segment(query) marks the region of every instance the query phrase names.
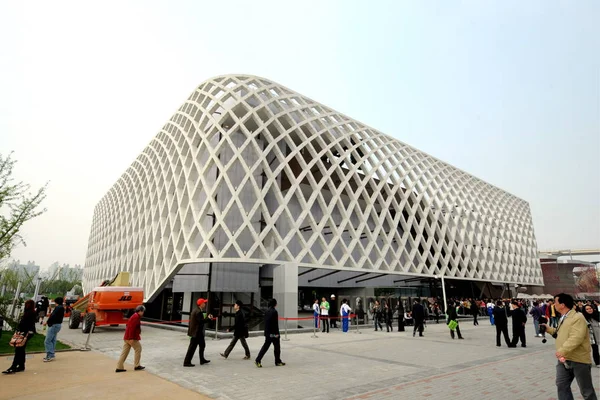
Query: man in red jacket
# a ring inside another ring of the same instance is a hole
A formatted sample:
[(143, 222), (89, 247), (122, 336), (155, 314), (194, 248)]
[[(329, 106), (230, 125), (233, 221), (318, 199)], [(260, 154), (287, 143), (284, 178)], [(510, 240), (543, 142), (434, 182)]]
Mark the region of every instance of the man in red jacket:
[(116, 372), (125, 372), (124, 363), (128, 356), (131, 348), (134, 348), (134, 370), (142, 370), (146, 368), (140, 365), (142, 347), (140, 343), (141, 337), (141, 318), (144, 314), (145, 308), (142, 304), (136, 307), (135, 312), (128, 320), (124, 337), (124, 343), (121, 355), (117, 365)]

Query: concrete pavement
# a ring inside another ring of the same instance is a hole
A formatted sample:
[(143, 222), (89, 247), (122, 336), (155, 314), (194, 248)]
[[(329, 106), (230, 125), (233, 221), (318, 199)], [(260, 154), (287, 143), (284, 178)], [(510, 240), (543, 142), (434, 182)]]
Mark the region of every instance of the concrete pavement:
[[(217, 399), (360, 399), (364, 398), (385, 399), (414, 398), (444, 399), (455, 396), (464, 399), (556, 399), (554, 344), (550, 337), (546, 345), (534, 337), (532, 324), (527, 325), (528, 347), (513, 349), (495, 347), (495, 328), (485, 321), (476, 327), (464, 320), (460, 326), (466, 340), (452, 340), (444, 324), (429, 324), (423, 338), (412, 338), (412, 332), (374, 332), (372, 328), (361, 329), (361, 335), (353, 332), (345, 334), (335, 329), (328, 334), (319, 333), (317, 338), (311, 338), (311, 333), (289, 335), (289, 341), (282, 343), (282, 358), (288, 365), (275, 368), (272, 350), (264, 357), (262, 369), (256, 368), (251, 361), (242, 360), (244, 353), (239, 342), (227, 361), (218, 356), (228, 345), (228, 340), (207, 340), (206, 356), (213, 362), (201, 367), (195, 357), (196, 368), (183, 368), (182, 364), (189, 340), (184, 333), (142, 326), (143, 362), (149, 372), (176, 384)], [(113, 359), (113, 363), (100, 367), (112, 375), (122, 344), (123, 327), (100, 328), (92, 335), (90, 343), (93, 349)], [(69, 330), (65, 324), (58, 338), (80, 347), (87, 337), (78, 330)], [(248, 342), (254, 358), (265, 339), (259, 337), (250, 337)], [(595, 382), (600, 384), (600, 369), (593, 368)], [(573, 384), (575, 398), (580, 398), (576, 384)], [(127, 372), (126, 376), (135, 377), (134, 373)]]

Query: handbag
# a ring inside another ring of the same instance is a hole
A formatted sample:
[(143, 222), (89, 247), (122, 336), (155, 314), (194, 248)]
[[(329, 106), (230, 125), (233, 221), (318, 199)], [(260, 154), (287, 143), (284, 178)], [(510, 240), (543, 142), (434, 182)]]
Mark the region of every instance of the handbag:
[(453, 331), (455, 330), (458, 325), (458, 322), (455, 320), (451, 320), (448, 324), (448, 328)]
[(23, 347), (26, 343), (27, 339), (26, 335), (20, 332), (15, 332), (12, 337), (9, 343), (10, 347)]

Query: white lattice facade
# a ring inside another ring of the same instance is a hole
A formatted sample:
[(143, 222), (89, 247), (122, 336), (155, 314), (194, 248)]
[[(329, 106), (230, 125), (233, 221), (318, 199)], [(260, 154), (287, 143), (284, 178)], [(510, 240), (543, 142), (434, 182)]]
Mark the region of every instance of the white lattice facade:
[(299, 266), (406, 275), (445, 276), (463, 279), (539, 285), (543, 284), (528, 203), (481, 180), (271, 81), (254, 76), (234, 75), (212, 78), (199, 86), (104, 197), (95, 209), (84, 274), (86, 290), (122, 270), (131, 271), (135, 286), (145, 287), (147, 299), (161, 289), (185, 263), (239, 263), (249, 266), (293, 263)]

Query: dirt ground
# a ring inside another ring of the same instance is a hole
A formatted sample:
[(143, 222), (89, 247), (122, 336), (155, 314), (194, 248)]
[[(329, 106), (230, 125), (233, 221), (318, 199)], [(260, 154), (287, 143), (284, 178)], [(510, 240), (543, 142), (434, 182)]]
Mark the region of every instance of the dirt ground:
[[(56, 353), (56, 361), (49, 363), (42, 363), (43, 354), (29, 354), (26, 363), (26, 371), (11, 375), (0, 375), (0, 399), (108, 399), (159, 399), (172, 398), (205, 400), (210, 398), (181, 387), (164, 379), (144, 371), (134, 371), (132, 364), (126, 364), (127, 372), (115, 374), (115, 361), (101, 354), (89, 351), (85, 352), (72, 351)], [(11, 365), (12, 357), (2, 356), (0, 360), (0, 367), (3, 371)]]

